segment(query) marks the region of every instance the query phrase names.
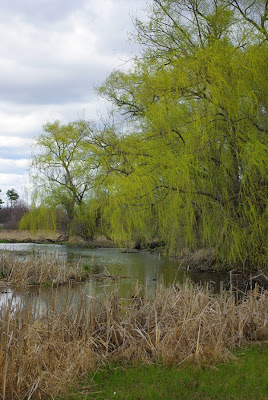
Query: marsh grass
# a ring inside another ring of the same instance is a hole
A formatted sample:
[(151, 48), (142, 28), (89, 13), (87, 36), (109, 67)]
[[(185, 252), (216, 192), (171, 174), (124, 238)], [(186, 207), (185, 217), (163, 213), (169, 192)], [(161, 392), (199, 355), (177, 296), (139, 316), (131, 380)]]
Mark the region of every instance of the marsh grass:
[(0, 285), (4, 286), (11, 285), (20, 286), (43, 285), (52, 285), (56, 286), (69, 283), (78, 282), (82, 282), (90, 277), (89, 271), (85, 271), (82, 260), (79, 260), (74, 266), (68, 263), (61, 257), (48, 254), (36, 253), (32, 253), (28, 255), (22, 255), (18, 256), (9, 251), (0, 251)]
[(9, 230), (3, 229), (1, 230), (0, 231), (0, 242), (24, 242), (28, 240), (31, 241), (40, 241), (49, 240), (53, 241), (63, 234), (61, 231), (40, 231), (32, 232), (28, 230)]
[(207, 288), (198, 287), (187, 282), (179, 289), (173, 287), (167, 288), (160, 285), (154, 294), (146, 293), (141, 297), (141, 287), (137, 284), (132, 301), (119, 300), (117, 292), (94, 299), (83, 294), (77, 304), (73, 302), (71, 294), (65, 303), (61, 304), (56, 296), (51, 298), (51, 302), (44, 307), (37, 303), (13, 305), (12, 300), (2, 307), (0, 313), (0, 394), (4, 400), (40, 399), (51, 398), (66, 392), (69, 386), (75, 383), (91, 370), (108, 363), (123, 362), (133, 365), (160, 362), (166, 365), (183, 365), (189, 362), (197, 363), (201, 362), (224, 361), (231, 357), (230, 351), (251, 341), (267, 339), (268, 301), (268, 293), (257, 288), (238, 301), (232, 293), (223, 291), (217, 295), (212, 295)]
[(63, 244), (71, 246), (73, 245), (77, 246), (93, 248), (100, 247), (111, 248), (115, 247), (114, 242), (104, 236), (96, 236), (93, 240), (85, 241), (80, 237), (73, 235), (69, 237), (68, 242), (66, 239), (66, 235), (64, 232), (60, 231), (37, 230), (36, 232), (28, 230), (12, 230), (0, 229), (0, 243), (37, 243), (44, 244), (54, 243)]

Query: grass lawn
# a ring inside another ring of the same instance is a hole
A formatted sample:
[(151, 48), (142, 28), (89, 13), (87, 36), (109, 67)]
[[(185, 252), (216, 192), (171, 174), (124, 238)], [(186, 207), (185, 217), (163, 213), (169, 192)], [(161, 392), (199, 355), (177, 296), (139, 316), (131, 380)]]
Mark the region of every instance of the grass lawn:
[(189, 365), (182, 367), (171, 367), (160, 365), (143, 365), (134, 367), (110, 365), (90, 375), (86, 381), (70, 395), (63, 398), (67, 400), (112, 400), (144, 400), (185, 399), (189, 400), (196, 399), (226, 399), (261, 400), (268, 399), (268, 344), (244, 349), (240, 349), (235, 353), (236, 359), (225, 363), (219, 363), (212, 366), (202, 365)]

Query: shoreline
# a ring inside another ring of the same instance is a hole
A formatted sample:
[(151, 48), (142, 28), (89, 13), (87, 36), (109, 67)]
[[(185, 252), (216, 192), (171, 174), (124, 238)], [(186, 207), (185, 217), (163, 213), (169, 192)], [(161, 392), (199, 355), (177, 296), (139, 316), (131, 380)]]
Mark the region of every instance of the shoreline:
[[(268, 289), (268, 277), (266, 271), (253, 269), (247, 270), (240, 266), (230, 266), (217, 264), (212, 249), (201, 249), (191, 252), (186, 250), (181, 252), (181, 256), (170, 256), (169, 259), (175, 263), (179, 263), (179, 267), (191, 272), (219, 274), (220, 273), (229, 274), (230, 280), (230, 286), (234, 283), (241, 291), (247, 287), (255, 287), (257, 283), (262, 288)], [(58, 231), (38, 231), (34, 233), (26, 230), (0, 230), (0, 243), (13, 243), (46, 244), (72, 246), (91, 249), (100, 248), (118, 248), (113, 241), (102, 236), (97, 237), (91, 240), (85, 241), (81, 238), (76, 236), (71, 236), (67, 241), (65, 233)], [(146, 250), (152, 254), (158, 252), (160, 256), (163, 255), (163, 247), (154, 246), (152, 249), (150, 244), (147, 248), (136, 249), (131, 247), (122, 249), (122, 253), (139, 253)]]
[(81, 238), (77, 236), (72, 236), (66, 241), (66, 236), (63, 232), (59, 231), (54, 232), (52, 231), (41, 231), (33, 232), (21, 230), (0, 230), (0, 243), (22, 243), (45, 244), (51, 244), (71, 246), (90, 248), (96, 248), (100, 247), (109, 248), (114, 248), (116, 247), (113, 241), (105, 238), (104, 236), (100, 236), (94, 239), (87, 241), (85, 241)]

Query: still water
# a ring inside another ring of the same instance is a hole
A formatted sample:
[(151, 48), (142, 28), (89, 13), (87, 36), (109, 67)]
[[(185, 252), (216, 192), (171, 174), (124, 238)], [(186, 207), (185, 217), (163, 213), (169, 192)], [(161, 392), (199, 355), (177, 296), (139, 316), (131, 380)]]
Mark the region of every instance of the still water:
[[(166, 285), (170, 285), (178, 283), (183, 283), (186, 279), (190, 279), (195, 283), (205, 284), (207, 282), (217, 290), (220, 282), (226, 280), (226, 275), (222, 274), (210, 273), (191, 272), (184, 268), (177, 262), (172, 261), (168, 258), (155, 253), (151, 254), (147, 252), (129, 253), (125, 253), (118, 249), (104, 248), (92, 249), (49, 244), (38, 244), (16, 243), (12, 244), (0, 244), (0, 250), (10, 250), (19, 255), (28, 253), (34, 251), (40, 253), (54, 254), (65, 259), (69, 263), (76, 264), (80, 259), (87, 266), (92, 274), (107, 273), (114, 276), (119, 276), (124, 278), (113, 280), (89, 280), (88, 282), (75, 284), (71, 289), (73, 299), (78, 299), (82, 292), (89, 296), (98, 296), (104, 292), (108, 293), (117, 288), (120, 297), (129, 298), (133, 295), (135, 283), (138, 281), (147, 289), (154, 290), (161, 280)], [(49, 287), (33, 288), (0, 288), (0, 306), (7, 302), (11, 297), (13, 303), (27, 302), (37, 298), (43, 304), (47, 303), (53, 294), (62, 297), (63, 300), (70, 295), (70, 288), (63, 286), (57, 289)]]

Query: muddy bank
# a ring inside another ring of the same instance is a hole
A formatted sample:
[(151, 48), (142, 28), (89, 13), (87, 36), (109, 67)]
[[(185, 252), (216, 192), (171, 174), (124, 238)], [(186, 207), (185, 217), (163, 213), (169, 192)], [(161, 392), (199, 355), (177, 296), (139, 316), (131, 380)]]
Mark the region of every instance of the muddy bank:
[(186, 250), (181, 250), (180, 255), (172, 256), (169, 259), (175, 262), (180, 263), (183, 268), (187, 268), (187, 270), (199, 272), (224, 272), (229, 271), (227, 267), (216, 262), (216, 258), (213, 249), (200, 249), (191, 252)]
[(245, 292), (253, 288), (257, 285), (261, 288), (268, 290), (268, 276), (267, 271), (263, 270), (251, 269), (244, 268), (241, 266), (230, 266), (216, 261), (215, 255), (212, 249), (199, 249), (193, 252), (182, 252), (180, 256), (176, 256), (170, 257), (170, 260), (179, 263), (180, 266), (188, 271), (203, 273), (207, 272), (211, 273), (216, 272), (226, 273), (226, 281), (229, 280), (229, 282), (226, 286), (227, 289), (237, 289)]
[(91, 240), (85, 241), (81, 238), (77, 236), (72, 236), (68, 238), (66, 236), (63, 232), (59, 231), (50, 231), (46, 232), (42, 231), (33, 232), (26, 230), (0, 230), (0, 242), (5, 243), (23, 243), (46, 244), (61, 244), (80, 247), (91, 248), (97, 248), (101, 247), (108, 248), (112, 248), (116, 247), (113, 241), (101, 236), (98, 237)]

